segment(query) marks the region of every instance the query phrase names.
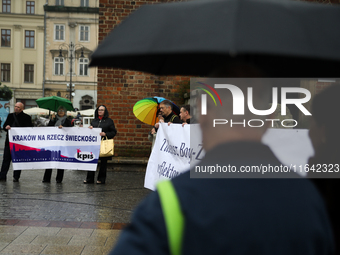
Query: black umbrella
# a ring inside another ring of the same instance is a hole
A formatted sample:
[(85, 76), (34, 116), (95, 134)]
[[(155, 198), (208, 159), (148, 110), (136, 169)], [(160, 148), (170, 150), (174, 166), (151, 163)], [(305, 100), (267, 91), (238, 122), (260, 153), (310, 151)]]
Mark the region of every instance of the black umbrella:
[(195, 1), (148, 5), (143, 6), (134, 12), (112, 31), (93, 53), (90, 66), (104, 66), (137, 70), (162, 75), (198, 75), (205, 76), (217, 67), (227, 63), (232, 60), (240, 60), (252, 63), (263, 69), (270, 77), (333, 77), (338, 76), (340, 68), (340, 7), (327, 5), (286, 0), (204, 0)]

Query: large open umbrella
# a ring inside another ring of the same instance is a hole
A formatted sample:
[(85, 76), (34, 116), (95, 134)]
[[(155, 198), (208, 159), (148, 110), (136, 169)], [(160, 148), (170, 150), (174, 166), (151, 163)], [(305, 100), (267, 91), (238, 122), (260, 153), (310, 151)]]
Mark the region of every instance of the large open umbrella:
[(49, 97), (45, 97), (37, 99), (36, 102), (40, 108), (48, 109), (49, 110), (54, 111), (56, 112), (60, 105), (65, 107), (67, 111), (74, 111), (73, 105), (72, 104), (69, 100), (61, 97), (56, 96), (53, 96)]
[[(165, 98), (161, 97), (151, 97), (149, 98), (145, 98), (136, 102), (136, 103), (133, 108), (133, 112), (136, 117), (137, 118), (141, 121), (145, 123), (150, 125), (154, 125), (157, 121), (157, 116), (158, 106), (162, 101), (166, 100)], [(175, 104), (172, 101), (173, 105), (173, 112), (178, 115), (179, 113), (179, 107)]]
[(104, 66), (131, 69), (162, 75), (198, 75), (205, 76), (218, 67), (231, 61), (240, 60), (252, 63), (264, 70), (267, 77), (337, 77), (340, 69), (340, 7), (319, 4), (287, 0), (200, 0), (194, 1), (148, 5), (142, 6), (128, 17), (110, 33), (94, 52), (91, 57), (90, 66)]

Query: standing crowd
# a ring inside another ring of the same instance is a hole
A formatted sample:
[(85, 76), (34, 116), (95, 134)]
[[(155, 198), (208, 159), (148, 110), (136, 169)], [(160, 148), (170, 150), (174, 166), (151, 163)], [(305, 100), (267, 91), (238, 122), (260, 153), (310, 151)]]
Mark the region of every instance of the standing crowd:
[[(191, 178), (189, 170), (174, 179), (159, 184), (157, 190), (145, 198), (136, 209), (129, 225), (123, 230), (117, 243), (111, 254), (174, 254), (174, 249), (181, 252), (176, 254), (290, 254), (318, 254), (325, 255), (340, 254), (340, 224), (337, 200), (339, 192), (339, 172), (327, 173), (310, 173), (307, 178), (302, 178), (294, 172), (287, 173), (282, 179), (269, 175), (265, 178), (252, 175), (249, 179), (237, 174), (232, 178)], [(229, 127), (221, 126), (213, 127), (212, 122), (222, 116), (239, 121), (256, 118), (264, 119), (269, 116), (256, 116), (249, 111), (242, 116), (235, 116), (232, 112), (232, 95), (222, 92), (221, 96), (227, 100), (223, 107), (215, 108), (212, 102), (208, 101), (207, 114), (200, 117), (199, 122), (202, 132), (203, 146), (206, 153), (199, 165), (207, 167), (216, 165), (249, 166), (262, 164), (276, 166), (282, 166), (280, 162), (268, 146), (261, 143), (262, 137), (268, 127), (252, 128), (238, 125)], [(309, 134), (315, 153), (308, 163), (312, 165), (320, 164), (332, 165), (339, 168), (339, 149), (340, 137), (338, 129), (340, 118), (334, 118), (339, 108), (339, 101), (336, 97), (340, 94), (340, 85), (336, 84), (316, 95), (312, 103), (312, 123)], [(24, 106), (21, 102), (15, 104), (14, 113), (9, 114), (2, 128), (7, 132), (0, 176), (0, 181), (5, 181), (11, 160), (8, 132), (12, 127), (32, 127), (31, 117), (23, 112)], [(179, 117), (173, 113), (173, 102), (166, 100), (159, 104), (158, 121), (149, 133), (149, 139), (153, 140), (161, 122), (186, 125), (191, 123), (190, 106), (181, 106)], [(112, 139), (118, 133), (105, 105), (100, 105), (95, 112), (95, 117), (89, 128), (101, 128), (100, 136), (104, 139)], [(84, 184), (105, 184), (108, 157), (101, 158), (97, 180), (93, 171), (88, 172)], [(264, 85), (256, 84), (253, 92), (254, 102), (264, 109), (270, 102), (270, 89)], [(51, 119), (48, 125), (60, 128), (71, 126), (66, 117), (66, 109), (60, 107), (55, 118)], [(42, 182), (50, 183), (52, 169), (46, 169)], [(56, 183), (62, 183), (64, 169), (57, 169)], [(21, 171), (16, 169), (13, 173), (13, 181), (18, 183)], [(213, 77), (225, 77), (224, 69), (216, 72)], [(245, 83), (239, 87), (244, 93), (250, 85)], [(252, 67), (242, 66), (242, 71)]]
[[(23, 112), (24, 108), (24, 104), (20, 102), (15, 104), (14, 113), (9, 114), (3, 126), (6, 133), (6, 137), (3, 158), (0, 174), (0, 182), (7, 182), (7, 174), (12, 160), (9, 141), (8, 132), (12, 127), (33, 127), (31, 116)], [(105, 105), (100, 105), (95, 111), (94, 119), (91, 123), (90, 129), (96, 128), (100, 128), (103, 130), (98, 134), (104, 139), (113, 139), (117, 133), (113, 120), (109, 117), (109, 113)], [(71, 127), (72, 125), (71, 121), (67, 117), (67, 111), (65, 107), (61, 106), (57, 109), (57, 114), (50, 119), (48, 126), (61, 128), (66, 127)], [(99, 157), (99, 171), (96, 183), (99, 184), (105, 184), (107, 168), (107, 162), (113, 157)], [(95, 171), (88, 171), (86, 180), (84, 180), (84, 184), (90, 184), (94, 183), (95, 175)], [(42, 182), (47, 183), (51, 182), (52, 169), (46, 169), (43, 178)], [(58, 183), (62, 183), (64, 175), (64, 169), (57, 169), (56, 182)], [(21, 170), (15, 170), (13, 173), (13, 182), (19, 182)]]
[[(5, 182), (7, 179), (7, 174), (12, 160), (9, 143), (8, 132), (12, 127), (33, 127), (31, 116), (25, 113), (24, 112), (24, 104), (20, 102), (15, 104), (14, 113), (10, 113), (3, 125), (6, 135), (3, 159), (0, 175), (0, 181)], [(170, 100), (165, 100), (160, 103), (157, 115), (159, 120), (149, 133), (148, 139), (152, 142), (152, 147), (155, 140), (157, 131), (159, 124), (163, 122), (168, 123), (183, 124), (181, 125), (190, 124), (190, 105), (185, 105), (181, 107), (179, 117), (173, 111), (173, 104)], [(97, 128), (101, 128), (100, 136), (105, 140), (108, 139), (113, 139), (117, 133), (113, 120), (109, 117), (109, 113), (105, 105), (100, 105), (95, 111), (94, 119), (91, 123), (90, 129)], [(99, 170), (95, 183), (95, 171), (88, 171), (86, 178), (83, 182), (85, 184), (105, 184), (106, 180), (107, 166), (107, 162), (113, 158), (111, 157), (100, 157)], [(60, 106), (50, 120), (47, 125), (48, 126), (61, 128), (66, 127), (72, 127), (76, 120), (71, 121), (67, 117), (67, 111), (65, 107)], [(51, 183), (52, 169), (46, 169), (42, 181), (44, 183)], [(64, 176), (64, 169), (57, 169), (56, 180), (57, 183), (62, 183)], [(21, 174), (21, 170), (15, 170), (13, 173), (13, 182), (18, 182)], [(78, 114), (76, 119), (79, 119)]]

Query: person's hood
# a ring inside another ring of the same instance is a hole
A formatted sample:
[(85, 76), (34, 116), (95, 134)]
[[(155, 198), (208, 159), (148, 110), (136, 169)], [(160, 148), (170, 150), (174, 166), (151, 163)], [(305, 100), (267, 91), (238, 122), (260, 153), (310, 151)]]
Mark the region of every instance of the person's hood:
[(105, 105), (101, 105), (97, 107), (95, 111), (95, 119), (98, 119), (99, 117), (98, 110), (100, 106), (101, 108), (101, 106), (105, 107), (105, 110), (103, 118), (108, 118), (109, 117), (109, 113)]

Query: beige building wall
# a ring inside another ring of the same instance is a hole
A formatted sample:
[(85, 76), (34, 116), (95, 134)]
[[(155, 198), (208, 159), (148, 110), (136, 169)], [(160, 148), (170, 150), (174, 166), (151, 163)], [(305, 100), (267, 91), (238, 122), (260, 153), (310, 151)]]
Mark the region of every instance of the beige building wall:
[[(74, 94), (71, 96), (74, 107), (80, 109), (92, 108), (96, 107), (97, 97), (97, 68), (88, 68), (88, 75), (81, 75), (80, 70), (80, 61), (82, 50), (85, 59), (89, 61), (89, 56), (96, 48), (98, 44), (98, 25), (99, 1), (95, 0), (91, 0), (88, 7), (80, 7), (81, 0), (64, 0), (64, 6), (55, 6), (56, 0), (48, 0), (48, 4), (45, 8), (46, 12), (46, 39), (45, 92), (45, 96), (58, 95), (65, 98), (70, 98), (70, 93), (67, 89), (67, 84), (70, 84), (71, 74), (72, 76), (72, 84), (74, 84)], [(80, 30), (85, 27), (88, 29), (88, 40), (81, 40)], [(56, 70), (56, 59), (59, 59), (60, 49), (62, 54), (63, 60), (62, 65), (59, 64)], [(74, 46), (74, 51), (72, 51), (72, 75), (70, 71), (71, 59), (71, 42)], [(59, 27), (59, 33), (56, 31)], [(62, 68), (62, 72), (58, 69)]]
[[(44, 12), (43, 5), (45, 4), (45, 0), (34, 0), (34, 14), (26, 14), (26, 1), (20, 0), (11, 0), (10, 13), (6, 12), (2, 8), (2, 1), (0, 5), (0, 29), (9, 29), (11, 34), (10, 47), (0, 47), (0, 63), (10, 64), (10, 81), (1, 81), (13, 90), (13, 98), (10, 103), (10, 111), (13, 111), (15, 102), (21, 101), (25, 103), (27, 107), (31, 107), (35, 105), (35, 100), (42, 97), (43, 71), (43, 58), (44, 36)], [(24, 64), (30, 64), (34, 66), (34, 71), (33, 82), (25, 82), (24, 77)], [(25, 48), (25, 31), (27, 30), (34, 31), (34, 48)]]

